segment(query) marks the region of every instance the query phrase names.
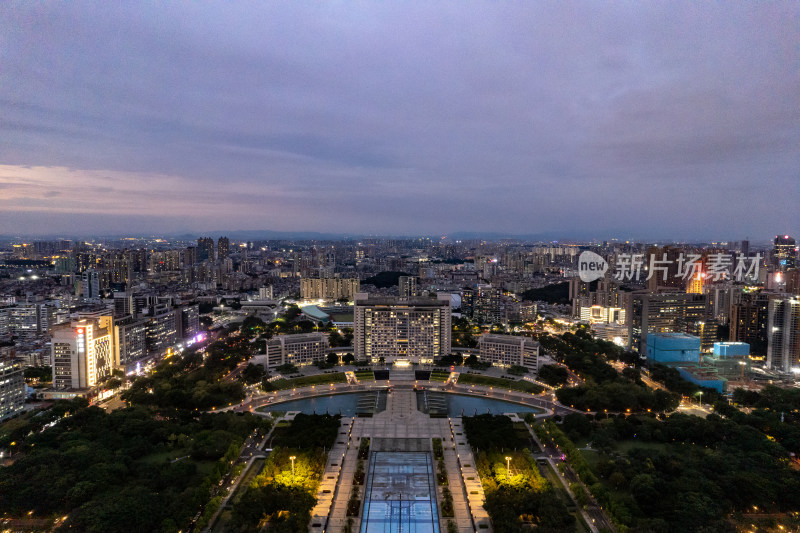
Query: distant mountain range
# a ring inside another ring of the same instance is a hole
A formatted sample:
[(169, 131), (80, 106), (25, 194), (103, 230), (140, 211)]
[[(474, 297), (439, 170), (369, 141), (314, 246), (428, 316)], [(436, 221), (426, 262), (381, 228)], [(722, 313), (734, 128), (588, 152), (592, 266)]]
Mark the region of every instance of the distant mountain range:
[[(404, 239), (426, 237), (436, 240), (444, 236), (451, 240), (481, 240), (492, 241), (511, 240), (547, 243), (553, 242), (576, 243), (599, 242), (621, 236), (623, 232), (617, 232), (605, 237), (587, 234), (550, 232), (517, 234), (497, 232), (465, 231), (423, 235), (389, 235), (315, 232), (311, 231), (240, 230), (194, 232), (185, 230), (180, 232), (166, 232), (162, 234), (88, 234), (84, 233), (68, 234), (32, 234), (0, 235), (0, 241), (10, 241), (24, 239), (32, 240), (85, 239), (118, 239), (128, 237), (153, 237), (189, 241), (195, 240), (200, 237), (218, 238), (224, 236), (236, 241), (283, 240), (305, 240), (328, 241), (355, 240), (370, 238), (389, 238)], [(649, 243), (688, 242), (700, 244), (714, 241), (709, 239), (699, 239), (672, 241), (668, 239), (656, 239), (625, 237), (621, 240)], [(761, 242), (751, 241), (751, 246), (759, 246)]]

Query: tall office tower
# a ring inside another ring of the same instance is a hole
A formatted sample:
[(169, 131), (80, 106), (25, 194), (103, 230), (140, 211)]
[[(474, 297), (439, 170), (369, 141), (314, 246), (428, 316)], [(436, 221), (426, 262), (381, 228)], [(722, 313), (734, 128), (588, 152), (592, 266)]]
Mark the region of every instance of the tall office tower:
[(478, 338), (479, 361), (488, 362), (496, 366), (506, 367), (515, 366), (522, 366), (533, 372), (538, 372), (539, 343), (529, 338), (521, 336), (485, 334)]
[(768, 343), (766, 363), (768, 367), (778, 371), (788, 373), (795, 369), (800, 370), (800, 300), (793, 298), (775, 298), (771, 300), (769, 305), (768, 338)]
[(14, 359), (0, 357), (0, 421), (18, 414), (23, 411), (25, 398), (25, 385), (22, 364)]
[(304, 278), (300, 280), (301, 298), (306, 299), (344, 299), (351, 300), (360, 289), (360, 281), (355, 278)]
[(767, 339), (769, 308), (769, 301), (777, 296), (775, 293), (760, 292), (738, 294), (731, 297), (730, 318), (730, 329), (729, 340), (736, 342), (745, 342), (751, 345), (751, 353), (758, 355), (765, 354), (768, 346)]
[(207, 237), (200, 237), (197, 242), (197, 261), (201, 261), (208, 260), (215, 261), (214, 242), (213, 238)]
[(222, 259), (228, 256), (230, 251), (230, 243), (228, 237), (219, 237), (217, 245), (217, 259)]
[(398, 361), (420, 363), (431, 363), (434, 359), (449, 354), (451, 349), (451, 311), (449, 294), (438, 294), (436, 299), (422, 298), (401, 299), (385, 297), (371, 297), (366, 293), (359, 293), (355, 296), (354, 319), (354, 353), (356, 360), (370, 360), (378, 363), (381, 357), (387, 362)]
[(797, 267), (797, 248), (795, 239), (787, 235), (781, 236), (775, 236), (773, 255), (774, 267), (782, 272)]
[(688, 322), (695, 320), (701, 321), (707, 319), (708, 311), (708, 302), (705, 295), (672, 292), (660, 293), (651, 293), (643, 291), (633, 292), (626, 313), (626, 319), (628, 326), (628, 349), (642, 354), (646, 353), (647, 337), (648, 333), (672, 333), (680, 331), (680, 321)]
[(286, 364), (292, 364), (298, 366), (304, 366), (317, 362), (324, 361), (329, 344), (328, 336), (324, 333), (307, 333), (309, 334), (279, 335), (266, 341), (267, 370)]
[(147, 319), (137, 319), (129, 315), (114, 320), (113, 330), (114, 350), (114, 354), (113, 367), (127, 372), (133, 369), (130, 367), (147, 355), (146, 333)]
[(406, 298), (415, 297), (417, 294), (417, 281), (416, 277), (412, 276), (399, 276), (398, 282), (399, 296), (402, 298)]
[(96, 386), (111, 373), (113, 356), (112, 337), (108, 329), (102, 327), (99, 320), (85, 319), (63, 326), (56, 327), (53, 332), (51, 350), (51, 360), (53, 364), (53, 386), (57, 389), (78, 389)]

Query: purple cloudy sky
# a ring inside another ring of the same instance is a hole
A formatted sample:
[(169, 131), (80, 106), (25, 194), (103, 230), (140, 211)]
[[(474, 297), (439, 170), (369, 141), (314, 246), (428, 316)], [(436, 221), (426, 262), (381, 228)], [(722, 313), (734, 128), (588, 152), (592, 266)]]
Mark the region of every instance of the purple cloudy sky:
[(259, 229), (391, 234), (442, 234), (459, 230), (600, 237), (764, 239), (779, 232), (800, 233), (800, 2), (295, 2), (3, 2), (0, 6), (0, 233), (153, 232)]

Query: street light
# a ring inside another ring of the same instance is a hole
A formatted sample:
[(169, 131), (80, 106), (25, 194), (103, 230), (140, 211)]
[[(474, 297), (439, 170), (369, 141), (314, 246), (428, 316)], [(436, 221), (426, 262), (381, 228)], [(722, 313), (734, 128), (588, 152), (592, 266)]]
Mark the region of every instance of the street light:
[(702, 397), (703, 393), (701, 390), (699, 393), (698, 391), (699, 401), (699, 405), (702, 406)]
[(295, 473), (295, 469), (294, 464), (296, 457), (296, 456), (292, 455), (294, 456), (290, 456), (292, 472), (292, 478), (294, 481)]
[(505, 458), (507, 462), (507, 479), (510, 479), (510, 462), (511, 458), (510, 456), (506, 456)]

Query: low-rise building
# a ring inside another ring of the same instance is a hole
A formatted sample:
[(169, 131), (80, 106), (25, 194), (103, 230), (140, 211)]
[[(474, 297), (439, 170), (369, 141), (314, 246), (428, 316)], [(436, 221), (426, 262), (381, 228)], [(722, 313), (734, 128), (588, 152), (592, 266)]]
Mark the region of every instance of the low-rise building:
[(325, 360), (326, 352), (329, 347), (329, 342), (326, 333), (315, 333), (288, 335), (278, 335), (266, 341), (266, 364), (267, 370), (286, 364), (302, 366)]
[(478, 357), (481, 362), (488, 362), (495, 366), (507, 367), (514, 366), (522, 366), (534, 372), (538, 372), (539, 343), (527, 337), (507, 335), (485, 334), (478, 339)]
[(680, 333), (666, 333), (654, 334), (652, 333), (647, 336), (646, 352), (648, 361), (659, 363), (683, 363), (688, 362), (699, 363), (700, 359), (700, 338), (686, 334)]

